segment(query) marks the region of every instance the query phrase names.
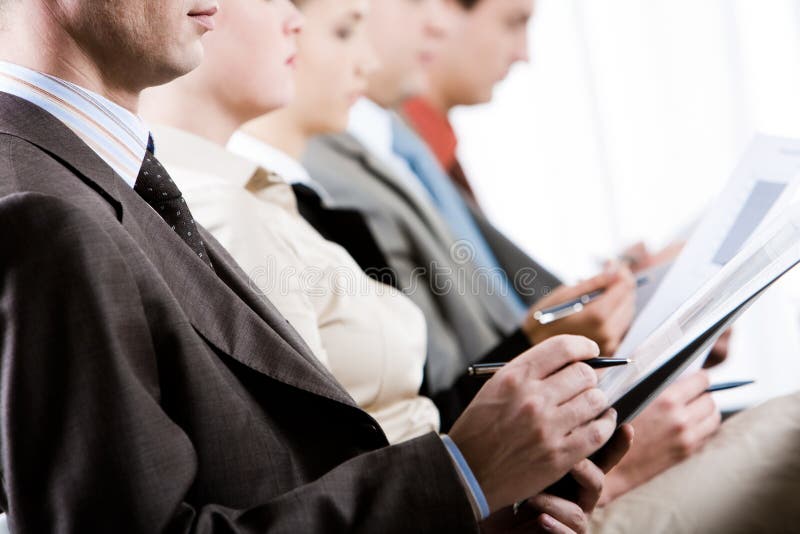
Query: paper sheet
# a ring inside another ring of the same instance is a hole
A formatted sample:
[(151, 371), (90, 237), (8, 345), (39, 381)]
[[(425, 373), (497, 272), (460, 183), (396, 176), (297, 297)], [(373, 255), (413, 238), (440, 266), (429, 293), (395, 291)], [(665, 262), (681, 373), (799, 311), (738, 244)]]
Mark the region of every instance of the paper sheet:
[(800, 141), (760, 135), (754, 139), (724, 190), (695, 229), (683, 250), (646, 305), (637, 316), (615, 355), (629, 357), (636, 348), (705, 283), (718, 273), (751, 239), (762, 228), (793, 200), (800, 184)]
[(706, 330), (785, 273), (800, 260), (800, 203), (786, 209), (752, 237), (747, 245), (684, 303), (630, 354), (633, 363), (623, 368), (609, 370), (602, 378), (600, 385), (614, 403), (638, 381), (679, 351)]

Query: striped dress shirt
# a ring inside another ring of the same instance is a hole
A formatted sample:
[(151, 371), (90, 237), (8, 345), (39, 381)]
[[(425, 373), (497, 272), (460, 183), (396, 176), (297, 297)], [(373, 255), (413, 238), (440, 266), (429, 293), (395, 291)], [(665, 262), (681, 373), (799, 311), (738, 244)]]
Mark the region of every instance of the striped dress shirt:
[(148, 146), (149, 130), (142, 120), (134, 114), (100, 95), (80, 87), (70, 82), (14, 64), (0, 61), (0, 91), (17, 96), (45, 110), (65, 124), (93, 150), (130, 186), (134, 186)]

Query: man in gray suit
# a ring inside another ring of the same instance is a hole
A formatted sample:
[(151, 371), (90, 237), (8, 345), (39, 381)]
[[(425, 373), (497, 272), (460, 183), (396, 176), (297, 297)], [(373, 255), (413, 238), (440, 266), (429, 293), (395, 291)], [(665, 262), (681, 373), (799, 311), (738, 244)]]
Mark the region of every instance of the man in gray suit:
[[(597, 341), (605, 353), (612, 353), (629, 325), (634, 312), (635, 284), (632, 275), (625, 269), (605, 274), (574, 287), (562, 287), (559, 280), (518, 248), (476, 211), (461, 218), (464, 226), (473, 226), (473, 232), (459, 235), (459, 229), (448, 221), (434, 201), (435, 195), (420, 183), (419, 169), (408, 166), (395, 155), (391, 141), (404, 126), (390, 110), (421, 89), (424, 82), (423, 65), (447, 30), (447, 12), (442, 6), (432, 15), (425, 13), (426, 5), (443, 4), (438, 0), (413, 3), (402, 0), (389, 0), (373, 5), (368, 25), (382, 68), (370, 76), (367, 98), (355, 105), (349, 133), (319, 138), (311, 142), (303, 161), (313, 178), (322, 184), (340, 208), (362, 211), (397, 285), (425, 312), (429, 333), (425, 393), (433, 397), (442, 412), (445, 429), (475, 391), (463, 376), (467, 366), (481, 360), (507, 359), (549, 337), (564, 333), (583, 334)], [(540, 309), (598, 289), (608, 291), (578, 315), (543, 326), (527, 310), (533, 306)], [(397, 26), (395, 15), (408, 20), (428, 16), (427, 24)], [(422, 35), (407, 36), (408, 28), (425, 27)], [(350, 242), (340, 241), (356, 257), (360, 256)], [(327, 229), (317, 227), (325, 235)]]
[[(14, 533), (71, 532), (477, 532), (480, 521), (495, 511), (486, 528), (504, 520), (558, 528), (552, 518), (581, 531), (602, 487), (603, 474), (628, 447), (629, 431), (619, 432), (598, 466), (584, 459), (611, 437), (616, 423), (591, 369), (579, 361), (598, 355), (597, 345), (581, 337), (561, 337), (526, 353), (489, 382), (448, 436), (431, 435), (390, 447), (376, 423), (353, 402), (276, 310), (256, 294), (228, 254), (193, 220), (174, 184), (156, 159), (149, 132), (135, 114), (141, 89), (163, 83), (196, 67), (202, 56), (200, 36), (213, 27), (216, 6), (197, 0), (24, 0), (3, 0), (0, 47), (0, 504)], [(583, 487), (576, 504), (540, 493), (569, 471)], [(261, 3), (262, 16), (281, 17), (277, 27), (298, 31), (288, 0)], [(533, 495), (532, 515), (511, 516), (509, 505)]]

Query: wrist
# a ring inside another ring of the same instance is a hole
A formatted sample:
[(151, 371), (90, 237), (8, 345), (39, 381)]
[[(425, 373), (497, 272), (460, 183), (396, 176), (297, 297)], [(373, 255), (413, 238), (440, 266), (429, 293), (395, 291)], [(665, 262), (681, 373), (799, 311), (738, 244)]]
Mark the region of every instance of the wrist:
[(448, 434), (449, 438), (458, 448), (462, 456), (469, 466), (480, 487), (489, 509), (490, 514), (494, 513), (514, 501), (504, 502), (498, 498), (502, 488), (495, 485), (496, 479), (492, 475), (495, 470), (484, 465), (485, 457), (484, 448), (471, 446), (479, 442), (480, 436), (468, 430), (466, 435), (463, 434), (458, 420)]
[(440, 437), (452, 460), (470, 500), (472, 507), (478, 521), (485, 519), (490, 515), (491, 511), (485, 495), (480, 483), (475, 476), (469, 464), (456, 443), (451, 437), (445, 434), (441, 434)]

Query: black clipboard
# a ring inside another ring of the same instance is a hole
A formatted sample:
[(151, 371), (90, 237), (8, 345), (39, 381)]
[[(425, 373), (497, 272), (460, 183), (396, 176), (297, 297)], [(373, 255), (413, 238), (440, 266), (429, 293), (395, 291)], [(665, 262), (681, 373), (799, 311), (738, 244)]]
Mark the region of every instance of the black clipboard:
[(618, 412), (618, 425), (628, 423), (633, 419), (686, 369), (693, 361), (711, 347), (726, 330), (762, 295), (781, 278), (800, 263), (799, 260), (775, 277), (709, 328), (696, 337), (687, 345), (671, 357), (660, 366), (642, 378), (611, 406)]
[[(776, 276), (717, 322), (695, 338), (664, 363), (641, 379), (611, 406), (618, 412), (618, 426), (629, 423), (667, 387), (698, 357), (714, 344), (721, 335), (762, 295), (781, 278), (799, 264), (800, 259)], [(574, 502), (578, 499), (579, 486), (571, 475), (567, 475), (549, 487), (544, 492), (561, 497)], [(588, 459), (597, 462), (605, 452), (602, 448)]]

